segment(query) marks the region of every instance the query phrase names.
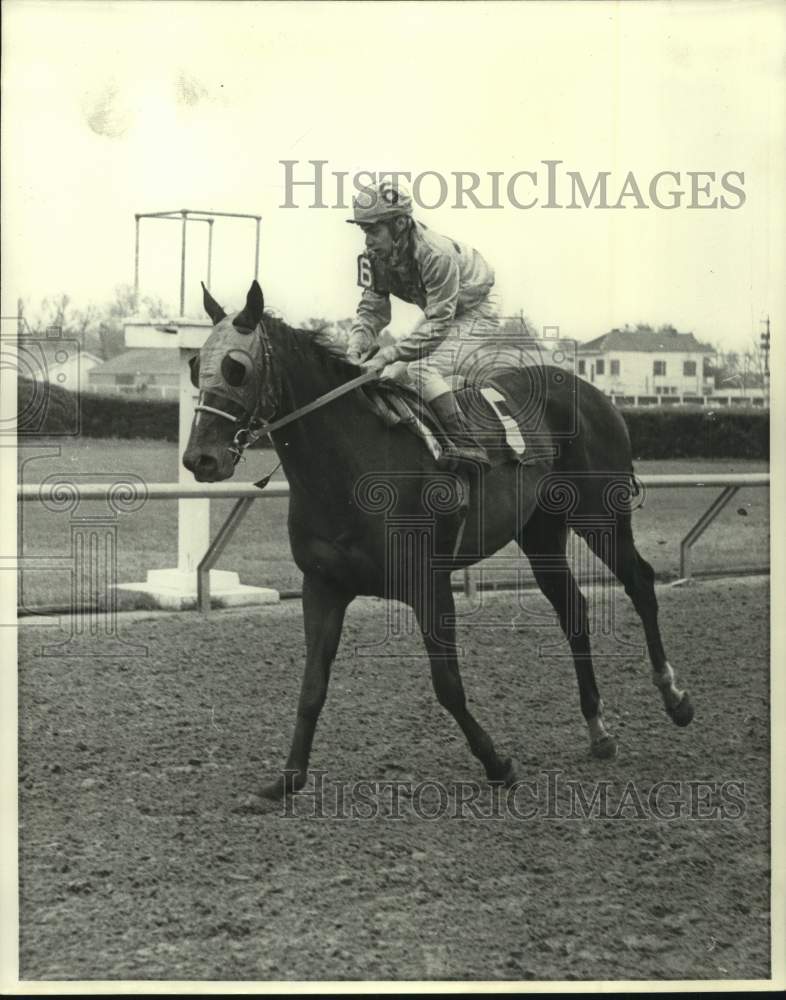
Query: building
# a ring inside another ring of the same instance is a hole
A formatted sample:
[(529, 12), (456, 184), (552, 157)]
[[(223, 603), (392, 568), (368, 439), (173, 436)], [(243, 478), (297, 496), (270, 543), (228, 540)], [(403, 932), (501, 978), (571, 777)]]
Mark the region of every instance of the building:
[(698, 341), (692, 333), (679, 333), (671, 327), (659, 331), (615, 329), (588, 342), (577, 345), (576, 373), (597, 386), (618, 405), (672, 405), (676, 404), (723, 405), (763, 405), (763, 393), (754, 389), (744, 393), (725, 387), (717, 389), (710, 365), (716, 354), (715, 349)]
[(102, 358), (81, 347), (77, 339), (61, 334), (60, 329), (54, 328), (43, 334), (20, 335), (17, 346), (17, 364), (20, 377), (41, 382), (46, 382), (72, 392), (85, 391), (88, 387), (90, 370), (102, 364)]
[(129, 350), (92, 369), (89, 373), (89, 390), (98, 394), (112, 394), (129, 395), (141, 398), (164, 398), (177, 399), (179, 395), (180, 363), (178, 348), (139, 349)]

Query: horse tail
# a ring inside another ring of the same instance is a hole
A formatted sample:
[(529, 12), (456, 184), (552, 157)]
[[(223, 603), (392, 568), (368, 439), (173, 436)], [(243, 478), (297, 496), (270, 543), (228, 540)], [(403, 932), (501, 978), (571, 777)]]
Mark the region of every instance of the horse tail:
[(630, 479), (630, 499), (631, 503), (639, 498), (641, 498), (639, 503), (634, 506), (642, 507), (644, 503), (644, 491), (643, 486), (637, 477), (634, 469), (632, 463), (628, 474)]

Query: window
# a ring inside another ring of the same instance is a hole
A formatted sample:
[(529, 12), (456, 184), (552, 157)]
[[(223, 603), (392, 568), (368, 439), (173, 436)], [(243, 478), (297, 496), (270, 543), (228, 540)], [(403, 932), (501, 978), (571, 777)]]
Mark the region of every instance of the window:
[(683, 365), (683, 376), (695, 376), (697, 367), (695, 361), (685, 361)]
[(666, 376), (666, 362), (657, 360), (653, 362), (653, 375), (658, 376)]
[(618, 376), (620, 373), (620, 364), (619, 360), (612, 360), (610, 363), (610, 374), (613, 376)]
[(586, 368), (586, 364), (584, 360), (578, 360), (578, 375), (584, 375)]
[(115, 379), (116, 385), (133, 385), (135, 378), (134, 374), (116, 374)]
[(605, 370), (605, 364), (603, 360), (597, 360), (595, 366), (596, 374), (603, 375)]

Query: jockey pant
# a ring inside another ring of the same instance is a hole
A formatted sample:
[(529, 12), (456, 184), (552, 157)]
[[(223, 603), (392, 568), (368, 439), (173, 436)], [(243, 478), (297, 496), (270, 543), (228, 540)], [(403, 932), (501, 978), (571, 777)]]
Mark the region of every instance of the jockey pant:
[[(502, 368), (518, 368), (534, 361), (525, 347), (509, 337), (499, 337), (499, 307), (496, 295), (492, 292), (474, 306), (455, 316), (448, 334), (435, 350), (423, 357), (409, 363), (399, 377), (418, 390), (421, 398), (426, 402), (469, 383), (482, 383)], [(429, 320), (424, 319), (415, 329), (423, 330), (429, 326)]]
[[(466, 380), (465, 370), (488, 335), (497, 331), (499, 324), (497, 300), (492, 293), (473, 306), (454, 317), (447, 335), (430, 354), (408, 364), (404, 377), (419, 393), (422, 399), (427, 403), (441, 395), (463, 385)], [(417, 332), (427, 332), (431, 322), (424, 318), (416, 327)]]

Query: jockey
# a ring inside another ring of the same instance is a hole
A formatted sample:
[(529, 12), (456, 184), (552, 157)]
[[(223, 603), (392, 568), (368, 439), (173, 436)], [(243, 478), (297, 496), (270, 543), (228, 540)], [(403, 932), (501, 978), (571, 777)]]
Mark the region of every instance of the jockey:
[[(496, 331), (499, 323), (496, 306), (490, 294), (495, 279), (493, 270), (475, 249), (435, 233), (412, 217), (412, 200), (402, 188), (385, 181), (365, 189), (353, 201), (354, 217), (348, 221), (361, 227), (366, 239), (366, 253), (358, 258), (358, 282), (364, 289), (347, 345), (348, 356), (367, 370), (380, 372), (391, 365), (397, 366), (385, 376), (413, 384), (425, 402), (430, 405), (444, 427), (451, 444), (446, 457), (490, 465), (484, 446), (475, 439), (455, 398), (450, 378), (457, 389), (465, 380), (459, 368), (462, 355), (478, 341), (468, 339)], [(390, 295), (419, 306), (426, 315), (407, 336), (367, 357), (391, 317)]]

